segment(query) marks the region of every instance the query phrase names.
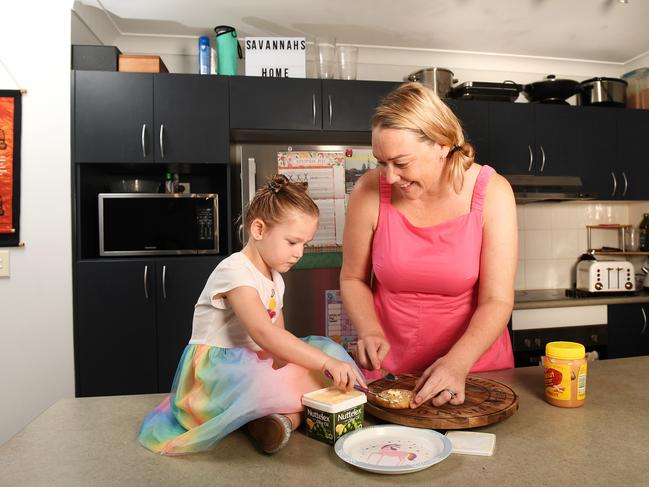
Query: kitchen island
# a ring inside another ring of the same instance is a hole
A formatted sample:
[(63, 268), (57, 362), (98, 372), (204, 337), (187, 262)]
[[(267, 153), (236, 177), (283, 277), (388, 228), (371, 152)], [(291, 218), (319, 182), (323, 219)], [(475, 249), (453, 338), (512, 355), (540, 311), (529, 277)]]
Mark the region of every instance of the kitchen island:
[[(0, 448), (0, 486), (165, 486), (280, 485), (284, 486), (437, 485), (469, 486), (474, 485), (553, 485), (647, 485), (649, 475), (649, 356), (596, 362), (589, 364), (587, 399), (584, 407), (576, 409), (556, 408), (543, 400), (543, 371), (540, 366), (477, 374), (503, 382), (513, 388), (519, 396), (519, 411), (505, 421), (475, 430), (494, 433), (497, 437), (495, 455), (487, 457), (452, 454), (444, 461), (420, 472), (398, 476), (372, 474), (348, 465), (337, 457), (333, 448), (308, 438), (301, 432), (295, 433), (286, 448), (271, 456), (258, 453), (241, 430), (233, 433), (209, 452), (179, 457), (161, 457), (142, 448), (135, 439), (142, 417), (161, 401), (162, 395), (121, 396), (60, 400)], [(376, 423), (370, 416), (365, 424)]]

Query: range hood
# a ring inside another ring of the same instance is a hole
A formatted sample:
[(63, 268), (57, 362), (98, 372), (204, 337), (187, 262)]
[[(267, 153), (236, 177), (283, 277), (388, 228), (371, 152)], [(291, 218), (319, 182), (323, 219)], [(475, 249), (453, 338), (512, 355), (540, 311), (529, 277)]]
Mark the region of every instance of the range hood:
[(585, 193), (581, 179), (576, 176), (541, 176), (525, 174), (519, 175), (503, 175), (510, 183), (514, 192), (516, 203), (528, 203), (550, 201), (572, 201), (591, 200), (596, 199), (596, 195)]

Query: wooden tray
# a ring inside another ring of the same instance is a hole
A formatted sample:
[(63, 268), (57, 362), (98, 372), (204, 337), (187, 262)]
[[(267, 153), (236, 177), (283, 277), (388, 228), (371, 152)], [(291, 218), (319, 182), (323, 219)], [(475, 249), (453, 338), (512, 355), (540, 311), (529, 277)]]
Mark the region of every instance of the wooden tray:
[[(518, 396), (511, 388), (494, 380), (475, 376), (467, 376), (464, 404), (456, 406), (448, 403), (437, 408), (429, 401), (415, 409), (387, 409), (372, 403), (372, 395), (368, 393), (368, 401), (365, 406), (365, 411), (376, 417), (392, 423), (408, 426), (437, 429), (465, 429), (483, 426), (499, 422), (514, 414), (518, 408)], [(413, 390), (419, 376), (409, 375), (401, 375), (395, 383), (383, 379), (370, 383), (370, 390), (378, 393), (386, 389), (397, 388)]]

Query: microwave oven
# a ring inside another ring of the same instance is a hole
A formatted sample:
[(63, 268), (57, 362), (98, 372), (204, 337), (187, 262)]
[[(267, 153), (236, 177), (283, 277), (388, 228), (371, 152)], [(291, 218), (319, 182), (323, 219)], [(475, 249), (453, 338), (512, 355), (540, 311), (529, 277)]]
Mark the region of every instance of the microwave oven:
[(99, 256), (159, 255), (200, 254), (219, 254), (219, 225), (218, 194), (201, 194), (113, 193), (100, 193), (98, 197), (99, 219)]

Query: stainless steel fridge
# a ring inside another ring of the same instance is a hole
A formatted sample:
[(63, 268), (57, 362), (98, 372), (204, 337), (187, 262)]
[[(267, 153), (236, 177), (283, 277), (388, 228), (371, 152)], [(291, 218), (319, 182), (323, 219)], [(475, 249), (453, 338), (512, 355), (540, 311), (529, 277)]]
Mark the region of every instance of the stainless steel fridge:
[[(345, 194), (349, 194), (356, 180), (367, 170), (375, 166), (376, 161), (371, 155), (371, 145), (308, 145), (298, 144), (292, 145), (273, 143), (256, 143), (232, 145), (232, 160), (234, 164), (232, 194), (238, 199), (233, 202), (233, 215), (243, 215), (246, 205), (254, 195), (256, 190), (278, 171), (278, 154), (292, 152), (345, 153)], [(286, 285), (284, 300), (284, 316), (287, 328), (297, 336), (318, 335), (326, 335), (327, 305), (326, 291), (339, 289), (341, 247), (329, 247), (325, 249), (314, 248), (310, 252), (327, 254), (325, 259), (313, 259), (313, 254), (305, 254), (301, 262), (314, 261), (323, 262), (324, 267), (303, 269), (293, 269), (283, 275)], [(244, 238), (237, 220), (233, 229), (238, 244), (235, 248), (241, 248)]]

